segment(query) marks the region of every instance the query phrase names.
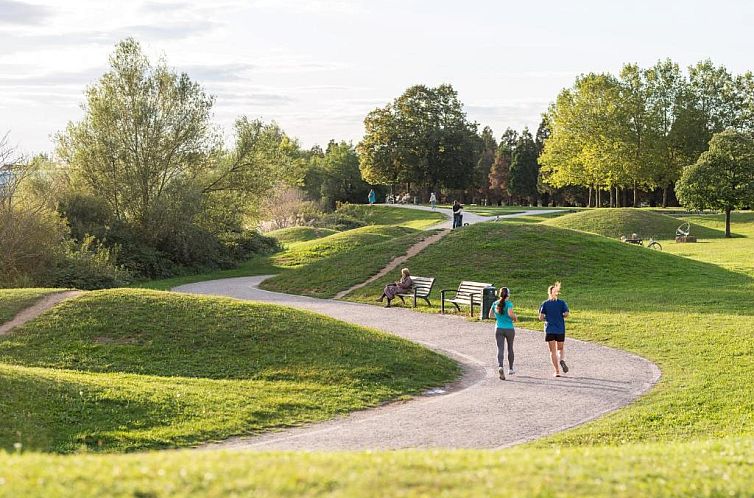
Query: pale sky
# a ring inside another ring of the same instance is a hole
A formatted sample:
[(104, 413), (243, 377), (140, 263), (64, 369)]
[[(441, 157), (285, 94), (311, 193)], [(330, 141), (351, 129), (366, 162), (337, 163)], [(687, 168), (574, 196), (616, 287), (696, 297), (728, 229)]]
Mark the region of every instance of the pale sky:
[(491, 127), (498, 138), (506, 127), (536, 129), (541, 114), (562, 88), (571, 85), (578, 73), (617, 71), (624, 62), (635, 62), (646, 67), (667, 56), (685, 67), (707, 57), (737, 73), (753, 68), (754, 40), (754, 2), (725, 0), (710, 1), (542, 1), (537, 2), (420, 0), (267, 0), (171, 1), (0, 0), (0, 136), (9, 130), (11, 142), (27, 153), (53, 151), (51, 136), (82, 115), (83, 91), (107, 69), (107, 59), (117, 41), (130, 35), (139, 40), (153, 59), (163, 54), (174, 69), (186, 72), (217, 97), (214, 120), (229, 133), (236, 116), (274, 120), (306, 147), (343, 139), (358, 142), (363, 133), (363, 119), (370, 110), (388, 103), (413, 84), (453, 84), (465, 106), (469, 119)]

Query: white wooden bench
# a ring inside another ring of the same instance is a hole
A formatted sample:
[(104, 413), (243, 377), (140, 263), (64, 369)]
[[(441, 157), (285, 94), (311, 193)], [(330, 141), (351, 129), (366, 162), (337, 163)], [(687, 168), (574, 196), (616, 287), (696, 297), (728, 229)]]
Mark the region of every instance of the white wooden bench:
[[(462, 281), (457, 290), (449, 289), (441, 290), (441, 313), (445, 314), (445, 302), (452, 303), (460, 313), (460, 305), (465, 305), (470, 307), (470, 315), (473, 316), (474, 312), (474, 306), (477, 305), (481, 306), (483, 290), (487, 287), (493, 286), (492, 284), (469, 281)], [(453, 298), (446, 298), (446, 293), (455, 293)]]
[(412, 288), (406, 291), (396, 294), (405, 305), (404, 297), (413, 297), (413, 306), (417, 307), (417, 298), (424, 299), (430, 307), (429, 295), (432, 289), (435, 279), (434, 277), (425, 277), (413, 276), (411, 277), (413, 284)]

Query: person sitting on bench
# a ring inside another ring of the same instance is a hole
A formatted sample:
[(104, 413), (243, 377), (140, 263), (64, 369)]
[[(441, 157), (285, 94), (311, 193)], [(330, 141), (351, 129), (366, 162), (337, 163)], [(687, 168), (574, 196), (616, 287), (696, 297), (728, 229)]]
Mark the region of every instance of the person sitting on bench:
[(389, 307), (392, 300), (397, 294), (408, 291), (413, 285), (408, 268), (403, 268), (401, 271), (401, 278), (399, 281), (386, 285), (381, 296), (377, 301), (382, 303), (384, 298), (387, 298), (387, 303), (385, 307)]

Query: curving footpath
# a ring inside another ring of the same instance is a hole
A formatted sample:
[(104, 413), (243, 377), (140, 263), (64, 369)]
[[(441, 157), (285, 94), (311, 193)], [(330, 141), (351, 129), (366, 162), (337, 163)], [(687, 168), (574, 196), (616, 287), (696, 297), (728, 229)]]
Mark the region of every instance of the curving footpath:
[(425, 314), (399, 308), (386, 309), (371, 305), (290, 295), (260, 290), (256, 286), (267, 277), (257, 276), (218, 280), (179, 286), (174, 291), (223, 296), (266, 302), (315, 312), (351, 323), (375, 328), (418, 343), (449, 356), (463, 366), (463, 377), (455, 384), (431, 391), (420, 397), (358, 412), (326, 422), (249, 437), (241, 437), (203, 446), (208, 449), (361, 450), (378, 450), (408, 448), (497, 448), (517, 444), (573, 427), (628, 404), (650, 388), (659, 378), (659, 369), (647, 360), (621, 351), (569, 338), (566, 345), (566, 359), (571, 370), (565, 377), (553, 378), (543, 334), (518, 328), (515, 346), (517, 373), (504, 382), (497, 378), (496, 351), (492, 322), (472, 322), (460, 317)]

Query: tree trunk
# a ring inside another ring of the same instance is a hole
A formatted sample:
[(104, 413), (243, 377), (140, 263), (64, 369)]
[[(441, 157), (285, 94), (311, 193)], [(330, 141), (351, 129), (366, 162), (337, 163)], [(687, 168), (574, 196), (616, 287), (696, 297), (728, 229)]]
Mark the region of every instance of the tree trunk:
[(620, 188), (616, 186), (615, 189), (615, 200), (616, 208), (620, 208), (622, 206), (620, 192)]
[(591, 186), (589, 186), (588, 191), (588, 205), (587, 207), (591, 208), (592, 206), (592, 190), (593, 190)]
[(639, 207), (638, 204), (638, 193), (637, 189), (636, 182), (634, 182), (633, 187), (633, 207)]
[(731, 237), (730, 222), (731, 212), (731, 208), (726, 208), (725, 211), (725, 235), (726, 239)]
[(667, 204), (668, 192), (669, 186), (666, 184), (663, 188), (662, 202), (662, 206), (663, 208), (667, 208)]

